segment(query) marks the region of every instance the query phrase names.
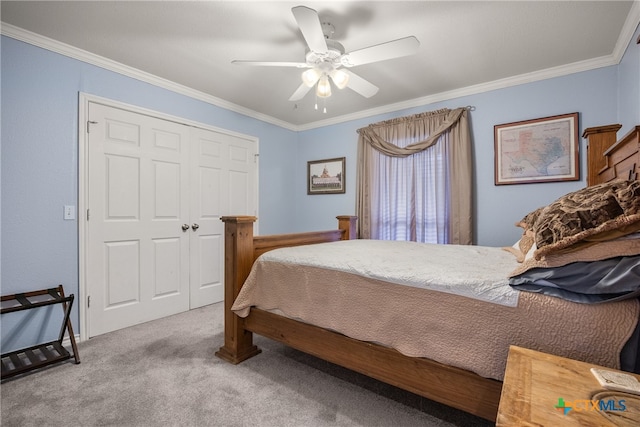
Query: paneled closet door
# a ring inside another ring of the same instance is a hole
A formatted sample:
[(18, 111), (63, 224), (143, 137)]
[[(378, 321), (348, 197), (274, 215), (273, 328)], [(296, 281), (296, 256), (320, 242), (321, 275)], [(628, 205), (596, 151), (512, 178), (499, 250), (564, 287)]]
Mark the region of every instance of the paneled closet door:
[(224, 215), (255, 215), (257, 208), (257, 143), (254, 139), (224, 131), (209, 130), (122, 109), (91, 102), (89, 106), (88, 139), (88, 205), (86, 270), (89, 337), (221, 301), (224, 297), (224, 259), (223, 224), (219, 218)]
[(224, 300), (224, 227), (220, 218), (224, 215), (255, 215), (257, 202), (256, 188), (257, 184), (257, 149), (255, 141), (236, 135), (197, 128), (193, 128), (191, 132), (192, 153), (191, 172), (191, 207), (192, 229), (190, 245), (191, 280), (190, 307), (194, 308)]
[(191, 228), (182, 227), (189, 224), (189, 127), (176, 123), (98, 104), (91, 103), (89, 107), (89, 141), (87, 271), (89, 337), (188, 310), (189, 306), (189, 241)]

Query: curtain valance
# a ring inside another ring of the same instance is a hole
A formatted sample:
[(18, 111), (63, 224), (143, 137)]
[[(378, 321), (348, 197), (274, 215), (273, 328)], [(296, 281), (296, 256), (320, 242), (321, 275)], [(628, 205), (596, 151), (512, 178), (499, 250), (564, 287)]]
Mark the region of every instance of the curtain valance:
[[(444, 109), (386, 121), (368, 125), (368, 126), (357, 130), (362, 140), (370, 145), (378, 151), (388, 156), (395, 157), (405, 157), (424, 150), (433, 145), (443, 133), (447, 131), (459, 121), (466, 108), (459, 108), (452, 110)], [(410, 129), (411, 127), (420, 126), (422, 121), (428, 118), (432, 120), (437, 115), (442, 115), (442, 120), (439, 124), (426, 139), (420, 141), (404, 147), (400, 147), (386, 140), (378, 134), (378, 129), (385, 128), (388, 130), (389, 126), (403, 125), (403, 129)]]
[[(373, 187), (372, 165), (377, 162), (376, 155), (405, 158), (433, 146), (441, 137), (446, 136), (448, 150), (447, 163), (449, 172), (446, 177), (448, 184), (448, 209), (449, 235), (450, 243), (459, 244), (471, 244), (473, 239), (472, 232), (472, 160), (471, 139), (467, 107), (452, 109), (443, 109), (375, 123), (358, 130), (358, 149), (356, 210), (359, 220), (358, 225), (360, 238), (371, 238), (372, 223), (377, 220), (371, 216), (376, 215), (379, 209), (377, 195)], [(404, 148), (393, 143), (408, 143)]]

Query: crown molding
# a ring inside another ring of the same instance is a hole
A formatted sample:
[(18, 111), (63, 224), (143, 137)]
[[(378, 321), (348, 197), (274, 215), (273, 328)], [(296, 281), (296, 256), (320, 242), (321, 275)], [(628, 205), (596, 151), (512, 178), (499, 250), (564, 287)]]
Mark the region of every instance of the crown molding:
[(294, 131), (296, 130), (295, 125), (255, 111), (174, 82), (120, 63), (72, 46), (1, 21), (0, 29), (2, 35), (60, 54), (122, 75), (172, 91), (225, 109)]
[(361, 111), (351, 114), (298, 126), (296, 130), (301, 131), (313, 129), (382, 114), (428, 105), (434, 103), (506, 88), (591, 70), (619, 64), (627, 48), (631, 42), (634, 34), (640, 23), (640, 1), (635, 0), (632, 5), (616, 43), (613, 53), (609, 55), (520, 75), (444, 92), (389, 105)]
[(418, 98), (371, 109), (322, 121), (313, 122), (305, 125), (298, 126), (298, 131), (307, 130), (349, 121), (411, 108), (419, 107), (435, 103), (511, 87), (557, 77), (560, 77), (584, 71), (615, 65), (619, 62), (611, 55), (538, 71), (475, 85)]
[(573, 74), (619, 64), (633, 37), (634, 32), (640, 23), (640, 1), (634, 1), (612, 54), (609, 55), (533, 72), (444, 92), (380, 107), (321, 121), (314, 122), (298, 126), (297, 131), (309, 130), (391, 112), (428, 105), (434, 103), (511, 87), (534, 82)]
[[(633, 36), (640, 23), (640, 1), (634, 0), (624, 25), (618, 38), (616, 45), (614, 49), (613, 56), (617, 59), (617, 63), (619, 63), (623, 56), (628, 46), (631, 44)], [(638, 41), (640, 44), (640, 37)]]
[(293, 131), (304, 131), (387, 113), (423, 106), (439, 102), (553, 78), (560, 77), (576, 73), (619, 64), (640, 22), (640, 1), (634, 1), (613, 51), (610, 55), (488, 82), (397, 103), (374, 108), (302, 125), (295, 125), (255, 111), (171, 81), (159, 77), (40, 35), (3, 22), (0, 27), (1, 34), (111, 71), (226, 109), (243, 115)]

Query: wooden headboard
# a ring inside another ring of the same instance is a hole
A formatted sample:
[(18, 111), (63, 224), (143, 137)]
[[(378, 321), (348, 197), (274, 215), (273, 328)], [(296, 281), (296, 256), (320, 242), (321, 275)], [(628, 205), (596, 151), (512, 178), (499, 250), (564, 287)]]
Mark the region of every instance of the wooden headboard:
[(616, 132), (623, 126), (617, 124), (584, 129), (583, 137), (588, 140), (587, 153), (587, 185), (592, 185), (617, 179), (635, 180), (639, 179), (640, 161), (640, 126), (635, 127), (617, 142)]

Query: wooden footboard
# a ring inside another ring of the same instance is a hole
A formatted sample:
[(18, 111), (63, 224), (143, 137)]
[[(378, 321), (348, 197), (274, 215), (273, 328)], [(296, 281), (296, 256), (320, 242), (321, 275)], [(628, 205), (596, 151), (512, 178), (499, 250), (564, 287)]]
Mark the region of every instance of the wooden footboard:
[(244, 327), (245, 320), (235, 315), (231, 310), (232, 305), (250, 272), (253, 262), (263, 253), (278, 248), (352, 239), (356, 239), (356, 216), (338, 216), (338, 230), (263, 236), (253, 236), (253, 226), (257, 218), (253, 216), (226, 216), (221, 218), (225, 225), (225, 289), (224, 293), (225, 315), (225, 343), (215, 355), (231, 363), (236, 364), (261, 352), (253, 343), (252, 333)]
[(474, 373), (421, 358), (408, 357), (392, 349), (371, 343), (355, 340), (337, 333), (254, 308), (246, 318), (240, 318), (231, 311), (231, 307), (250, 271), (254, 260), (262, 253), (276, 248), (356, 238), (355, 216), (338, 216), (339, 229), (333, 231), (253, 237), (253, 224), (256, 218), (252, 216), (222, 217), (225, 224), (225, 343), (215, 355), (231, 363), (237, 364), (261, 352), (253, 343), (252, 334), (256, 333), (307, 353), (433, 400), (462, 410), (492, 421), (496, 419), (502, 384), (498, 381), (481, 377)]

